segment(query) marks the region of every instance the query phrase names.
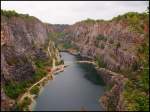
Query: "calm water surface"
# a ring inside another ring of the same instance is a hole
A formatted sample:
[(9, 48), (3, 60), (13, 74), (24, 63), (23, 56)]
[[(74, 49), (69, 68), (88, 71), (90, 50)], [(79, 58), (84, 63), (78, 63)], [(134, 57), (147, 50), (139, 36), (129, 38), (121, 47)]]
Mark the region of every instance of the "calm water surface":
[(72, 64), (66, 68), (65, 68), (64, 72), (58, 73), (59, 74), (55, 75), (54, 80), (48, 82), (44, 87), (42, 91), (38, 97), (37, 96), (35, 107), (34, 105), (33, 110), (38, 111), (59, 111), (76, 110), (80, 110), (84, 107), (85, 110), (89, 110), (98, 111), (102, 110), (102, 107), (100, 106), (99, 99), (104, 93), (104, 86), (103, 82), (99, 76), (96, 72), (93, 66), (89, 64), (80, 64), (74, 63), (77, 59), (76, 57), (68, 53), (62, 52), (61, 53), (62, 59), (64, 59), (64, 63), (67, 64)]

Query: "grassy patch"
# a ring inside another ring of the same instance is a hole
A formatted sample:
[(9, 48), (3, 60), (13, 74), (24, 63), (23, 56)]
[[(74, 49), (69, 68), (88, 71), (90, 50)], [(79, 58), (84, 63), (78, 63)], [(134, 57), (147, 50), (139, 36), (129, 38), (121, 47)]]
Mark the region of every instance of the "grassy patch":
[[(146, 38), (144, 42), (141, 46), (137, 48), (138, 52), (139, 60), (137, 64), (136, 62), (134, 66), (133, 64), (132, 71), (133, 69), (135, 73), (136, 71), (136, 75), (131, 73), (129, 74), (134, 78), (130, 78), (128, 82), (125, 87), (124, 96), (125, 97), (127, 110), (138, 111), (149, 111), (149, 44), (149, 40), (146, 40), (150, 38), (144, 37)], [(136, 70), (139, 70), (139, 64), (144, 68), (139, 71)]]
[(44, 61), (39, 60), (35, 62), (36, 67), (37, 67), (35, 72), (32, 78), (32, 80), (24, 81), (23, 81), (19, 83), (14, 82), (10, 82), (6, 84), (5, 83), (4, 90), (5, 92), (7, 96), (8, 96), (13, 99), (15, 99), (21, 94), (25, 92), (27, 87), (29, 87), (35, 82), (39, 80), (48, 74), (47, 73), (47, 72), (44, 67), (47, 65), (49, 65), (48, 63)]
[(63, 48), (66, 49), (73, 48), (73, 47), (69, 42), (65, 42), (63, 45)]
[(106, 65), (103, 60), (98, 57), (97, 56), (95, 60), (96, 62), (96, 63), (98, 66), (99, 67), (105, 68), (106, 66)]
[(126, 102), (126, 106), (129, 111), (148, 111), (149, 109), (149, 96), (145, 94), (147, 93), (142, 92), (140, 89), (136, 88), (136, 87), (133, 83), (132, 81), (131, 81), (127, 83), (126, 86), (124, 93), (124, 95)]
[(47, 71), (43, 69), (39, 68), (38, 68), (34, 74), (34, 77), (33, 77), (36, 83), (36, 81), (38, 81), (43, 77), (47, 75)]
[(29, 81), (25, 81), (20, 83), (14, 83), (16, 82), (12, 83), (9, 83), (4, 86), (4, 90), (7, 96), (8, 96), (13, 99), (16, 99), (20, 94), (25, 92), (26, 88), (30, 86), (31, 84), (31, 82)]
[(25, 97), (24, 97), (23, 101), (20, 103), (16, 102), (15, 108), (11, 111), (29, 111), (29, 107), (28, 107), (31, 103), (32, 102), (30, 98), (27, 96)]
[(41, 89), (37, 86), (34, 86), (30, 91), (31, 94), (39, 95), (38, 94), (40, 90)]

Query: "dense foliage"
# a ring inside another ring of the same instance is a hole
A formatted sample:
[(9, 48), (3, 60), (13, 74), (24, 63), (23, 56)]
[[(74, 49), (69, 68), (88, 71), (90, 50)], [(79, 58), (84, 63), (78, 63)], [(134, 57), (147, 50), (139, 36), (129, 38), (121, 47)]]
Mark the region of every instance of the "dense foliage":
[(12, 83), (5, 84), (4, 89), (4, 90), (7, 95), (8, 96), (13, 99), (16, 99), (21, 93), (25, 92), (26, 89), (24, 89), (31, 85), (31, 82), (29, 81), (24, 81), (20, 83), (19, 84), (14, 82)]
[(31, 99), (30, 98), (26, 96), (23, 100), (21, 104), (17, 103), (15, 109), (12, 111), (29, 111), (28, 107), (31, 103)]
[[(125, 103), (127, 110), (138, 111), (149, 111), (149, 32), (144, 32), (144, 30), (142, 30), (142, 34), (143, 33), (145, 37), (143, 43), (143, 44), (138, 47), (137, 48), (137, 56), (139, 57), (139, 61), (136, 63), (135, 64), (132, 69), (132, 72), (129, 72), (128, 76), (129, 80), (125, 87), (124, 95), (125, 99)], [(148, 20), (149, 18), (148, 16), (149, 14), (144, 13), (138, 16), (141, 16), (137, 19), (145, 20)], [(127, 17), (129, 16), (127, 15), (126, 15)], [(149, 24), (148, 21), (147, 23)], [(131, 17), (131, 14), (130, 15)]]
[(49, 65), (48, 61), (38, 60), (35, 61), (36, 69), (36, 70), (34, 74), (33, 73), (33, 77), (32, 80), (25, 81), (19, 82), (21, 83), (10, 82), (6, 84), (5, 83), (4, 90), (5, 92), (10, 98), (15, 99), (21, 94), (25, 92), (26, 88), (31, 86), (32, 84), (33, 83), (39, 80), (47, 74), (47, 71), (43, 68), (47, 65)]
[(149, 21), (148, 16), (150, 15), (145, 12), (144, 13), (132, 12), (128, 12), (128, 13), (121, 15), (118, 16), (113, 18), (112, 21), (123, 21), (128, 24), (129, 28), (129, 30), (133, 32), (144, 33), (144, 23), (149, 23)]
[(99, 57), (96, 57), (95, 61), (98, 67), (103, 68), (107, 67), (106, 66), (106, 65), (103, 60)]
[[(125, 109), (131, 111), (149, 111), (149, 32), (146, 30), (145, 29), (149, 24), (149, 14), (145, 12), (144, 13), (130, 12), (123, 15), (119, 15), (119, 16), (112, 19), (112, 21), (118, 21), (116, 22), (123, 21), (129, 26), (129, 31), (140, 33), (144, 35), (144, 39), (145, 39), (141, 45), (137, 45), (137, 55), (139, 59), (139, 61), (134, 63), (130, 69), (127, 69), (127, 68), (121, 71), (114, 71), (120, 73), (127, 77), (129, 81), (126, 83), (125, 88), (123, 92), (124, 99), (125, 105)], [(96, 57), (95, 61), (99, 67), (106, 67), (106, 64), (104, 63), (102, 58), (100, 58)], [(112, 100), (110, 99), (108, 103), (110, 103), (108, 110), (113, 110), (113, 98)], [(100, 41), (103, 40), (104, 40), (105, 37), (101, 35), (99, 35), (95, 38)], [(115, 46), (117, 49), (121, 47), (121, 45), (118, 41), (115, 45)], [(107, 41), (111, 44), (112, 44), (115, 42), (111, 39)]]
[(38, 86), (34, 86), (30, 91), (31, 94), (33, 94), (37, 95), (38, 94), (40, 90)]
[(96, 22), (95, 20), (88, 18), (85, 20), (81, 21), (82, 23), (93, 24)]
[(1, 15), (8, 17), (8, 18), (13, 17), (20, 17), (30, 19), (35, 18), (32, 16), (27, 15), (29, 14), (20, 14), (13, 10), (2, 10), (1, 8)]
[(41, 60), (37, 59), (39, 60), (35, 60), (36, 70), (34, 74), (33, 79), (35, 82), (41, 79), (42, 77), (46, 76), (47, 72), (45, 69), (46, 66), (52, 66), (52, 65), (51, 61), (50, 63), (48, 59), (47, 61), (45, 60)]
[(103, 40), (108, 39), (103, 35), (100, 34), (95, 38), (100, 41), (101, 40)]

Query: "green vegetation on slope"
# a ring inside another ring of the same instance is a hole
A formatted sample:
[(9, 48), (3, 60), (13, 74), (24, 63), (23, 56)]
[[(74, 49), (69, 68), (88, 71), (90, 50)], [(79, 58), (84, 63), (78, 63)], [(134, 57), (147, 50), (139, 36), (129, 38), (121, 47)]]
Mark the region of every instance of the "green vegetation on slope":
[(146, 12), (142, 13), (134, 12), (128, 12), (128, 13), (121, 15), (118, 16), (113, 18), (111, 21), (123, 21), (129, 25), (129, 30), (133, 32), (143, 33), (144, 31), (143, 32), (144, 28), (144, 23), (148, 23), (149, 19), (148, 21), (148, 16), (149, 16)]
[[(126, 83), (125, 88), (123, 92), (125, 107), (126, 110), (133, 111), (149, 111), (149, 31), (148, 33), (145, 29), (149, 24), (149, 14), (145, 13), (140, 13), (130, 12), (125, 14), (114, 18), (113, 20), (118, 22), (120, 21), (124, 21), (129, 27), (129, 31), (144, 34), (144, 39), (145, 39), (142, 45), (137, 46), (137, 56), (139, 57), (139, 61), (134, 63), (131, 69), (125, 69), (121, 71), (114, 71), (122, 74), (130, 80)], [(106, 67), (105, 63), (102, 61), (103, 59), (96, 57), (95, 61), (99, 67)], [(109, 103), (110, 107), (108, 107), (108, 110), (110, 110), (114, 109), (115, 106), (113, 104), (113, 99), (110, 99)], [(117, 49), (121, 47), (121, 45), (119, 42), (115, 44), (115, 46)], [(99, 36), (98, 35), (97, 40), (103, 40), (104, 38), (103, 36)], [(114, 42), (111, 38), (108, 43), (113, 44)]]
[(58, 47), (60, 49), (68, 49), (73, 48), (78, 49), (76, 47), (69, 42), (68, 41), (64, 42), (65, 41), (61, 42), (61, 40), (64, 38), (65, 34), (64, 32), (49, 32), (48, 37), (49, 35), (49, 40), (51, 40), (55, 42), (56, 47)]
[(55, 43), (59, 37), (60, 38), (61, 38), (65, 36), (65, 33), (63, 32), (49, 32), (48, 35), (50, 40), (54, 41)]
[(108, 38), (103, 35), (100, 34), (95, 38), (99, 41), (104, 40), (104, 41)]
[(125, 105), (127, 109), (127, 110), (138, 111), (149, 111), (149, 32), (148, 32), (143, 35), (145, 35), (145, 39), (142, 45), (138, 47), (137, 48), (137, 55), (139, 58), (139, 62), (135, 63), (134, 67), (131, 69), (134, 71), (130, 72), (129, 72), (128, 76), (129, 80), (125, 87), (124, 95), (125, 99)]
[(96, 22), (95, 20), (88, 18), (85, 20), (81, 21), (82, 23), (93, 24)]
[(106, 66), (106, 65), (103, 60), (98, 57), (96, 57), (95, 61), (98, 67), (103, 68), (107, 67)]
[(5, 92), (7, 96), (8, 96), (13, 99), (16, 99), (21, 93), (25, 92), (26, 88), (30, 86), (31, 84), (31, 82), (29, 81), (24, 81), (20, 83), (19, 84), (14, 82), (12, 84), (12, 82), (5, 84), (4, 89)]
[(65, 50), (66, 49), (74, 47), (68, 42), (62, 42), (64, 43), (60, 42), (59, 42), (65, 35), (65, 33), (63, 32), (49, 32), (48, 34), (49, 40), (50, 40), (54, 41), (56, 46), (60, 46), (58, 45), (62, 44), (62, 46)]
[(36, 17), (30, 16), (27, 14), (20, 14), (13, 10), (2, 10), (1, 8), (1, 15), (8, 17), (8, 18), (13, 17), (20, 17), (28, 19), (32, 19)]
[(36, 70), (34, 74), (33, 75), (32, 80), (25, 81), (19, 82), (21, 83), (10, 82), (6, 84), (5, 83), (4, 90), (5, 92), (7, 96), (8, 96), (13, 99), (15, 99), (21, 94), (25, 92), (26, 88), (30, 87), (33, 83), (38, 81), (39, 80), (43, 77), (46, 76), (47, 72), (45, 69), (46, 66), (51, 66), (49, 62), (48, 64), (48, 61), (39, 60), (35, 60)]
[(40, 80), (42, 78), (47, 75), (48, 72), (46, 71), (45, 67), (48, 66), (52, 66), (52, 62), (48, 60), (47, 61), (45, 60), (41, 60), (37, 59), (39, 60), (35, 60), (36, 70), (34, 74), (33, 79), (35, 82)]
[(29, 108), (28, 107), (31, 103), (32, 102), (30, 98), (26, 96), (22, 102), (23, 103), (19, 104), (17, 102), (15, 109), (12, 111), (21, 111), (26, 110), (24, 111), (29, 111)]
[(38, 86), (34, 86), (30, 91), (31, 94), (33, 94), (37, 95), (38, 94), (40, 90)]
[(65, 42), (63, 45), (64, 50), (65, 49), (68, 49), (73, 47), (72, 44), (68, 43), (70, 42)]

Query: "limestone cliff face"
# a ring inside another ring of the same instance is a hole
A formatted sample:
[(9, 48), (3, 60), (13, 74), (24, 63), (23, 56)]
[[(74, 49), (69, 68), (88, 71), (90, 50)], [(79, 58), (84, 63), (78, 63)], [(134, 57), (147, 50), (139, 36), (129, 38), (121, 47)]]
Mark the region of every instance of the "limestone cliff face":
[[(54, 61), (52, 60), (60, 61), (59, 53), (53, 42), (48, 39), (48, 33), (44, 23), (43, 23), (39, 20), (33, 17), (29, 17), (15, 16), (8, 17), (4, 15), (1, 15), (1, 82), (2, 86), (10, 82), (19, 82), (17, 83), (27, 80), (31, 80), (34, 75), (35, 71), (35, 65), (33, 59), (40, 59), (49, 60), (47, 59)], [(1, 102), (5, 102), (9, 103), (9, 101), (7, 97), (5, 97), (5, 92), (1, 91), (3, 98)], [(3, 107), (5, 108), (4, 104)]]
[[(136, 46), (141, 44), (142, 43), (144, 38), (144, 34), (134, 31), (132, 31), (131, 27), (127, 22), (122, 20), (118, 21), (113, 20), (111, 21), (97, 21), (89, 23), (87, 22), (79, 22), (75, 24), (70, 26), (69, 28), (65, 29), (66, 35), (65, 41), (69, 41), (77, 46), (78, 46), (79, 50), (82, 55), (94, 57), (98, 56), (99, 57), (107, 64), (107, 68), (114, 70), (122, 69), (131, 67), (134, 63), (138, 60), (136, 56)], [(149, 26), (146, 24), (141, 20), (141, 24), (145, 25), (145, 29)], [(117, 44), (119, 44), (119, 47), (117, 47)]]
[[(16, 17), (12, 17), (8, 18), (4, 16), (1, 16), (2, 21), (1, 24), (1, 60), (2, 64), (1, 65), (2, 79), (5, 80), (19, 80), (17, 81), (23, 80), (27, 78), (27, 79), (33, 75), (34, 69), (32, 65), (32, 60), (31, 62), (32, 57), (47, 58), (48, 58), (48, 56), (46, 52), (43, 49), (48, 40), (48, 36), (47, 33), (48, 33), (45, 26), (42, 22), (35, 18), (29, 19), (31, 18)], [(53, 42), (51, 42), (50, 47), (50, 53), (53, 52), (57, 51), (56, 54), (58, 54), (58, 52), (55, 48), (55, 46)], [(56, 59), (59, 58), (57, 55)]]
[(134, 71), (135, 73), (134, 69), (139, 70), (140, 66), (144, 66), (143, 65), (139, 63), (140, 55), (138, 47), (143, 46), (145, 41), (149, 36), (149, 20), (148, 16), (145, 16), (145, 14), (132, 13), (128, 13), (126, 14), (118, 17), (109, 21), (105, 21), (101, 20), (100, 21), (88, 20), (82, 21), (70, 26), (64, 30), (65, 34), (64, 42), (66, 42), (70, 43), (75, 46), (77, 46), (79, 53), (83, 56), (90, 57), (94, 59), (98, 58), (102, 61), (103, 65), (109, 70), (104, 69), (101, 65), (97, 72), (100, 74), (107, 85), (112, 86), (110, 90), (105, 93), (101, 98), (101, 102), (105, 110), (116, 111), (121, 111), (126, 110), (126, 107), (124, 106), (125, 102), (124, 98), (123, 93), (124, 92), (126, 83), (129, 73), (118, 74), (114, 73), (114, 72), (127, 71), (125, 70)]
[(64, 25), (56, 24), (51, 24), (45, 23), (47, 30), (47, 32), (64, 32), (64, 30), (68, 27), (70, 26), (65, 24)]
[(105, 110), (112, 111), (120, 111), (124, 110), (125, 111), (124, 103), (123, 92), (126, 82), (128, 79), (123, 76), (123, 75), (115, 73), (104, 68), (97, 68), (97, 72), (100, 74), (104, 81), (110, 88), (110, 90), (105, 93), (100, 99), (101, 104)]

